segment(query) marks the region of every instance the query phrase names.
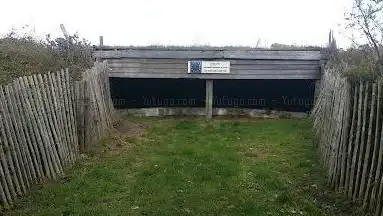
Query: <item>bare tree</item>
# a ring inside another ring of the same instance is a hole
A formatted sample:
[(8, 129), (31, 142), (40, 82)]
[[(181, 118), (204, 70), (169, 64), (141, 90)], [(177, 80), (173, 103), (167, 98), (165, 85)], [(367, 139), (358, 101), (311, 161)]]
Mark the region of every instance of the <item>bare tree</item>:
[(361, 34), (367, 41), (374, 54), (376, 66), (378, 66), (377, 69), (381, 74), (383, 71), (383, 55), (382, 51), (383, 45), (383, 0), (354, 0), (353, 5), (351, 12), (346, 13), (347, 27), (351, 29), (357, 29)]

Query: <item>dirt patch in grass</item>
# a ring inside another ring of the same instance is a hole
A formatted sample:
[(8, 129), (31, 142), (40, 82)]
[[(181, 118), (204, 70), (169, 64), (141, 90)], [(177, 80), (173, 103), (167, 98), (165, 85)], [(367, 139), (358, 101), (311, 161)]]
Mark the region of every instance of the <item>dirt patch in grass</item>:
[(103, 157), (116, 156), (127, 151), (131, 151), (139, 145), (139, 143), (144, 143), (147, 138), (144, 136), (149, 126), (141, 122), (136, 121), (132, 120), (128, 122), (123, 115), (117, 114), (113, 122), (112, 128), (110, 129), (109, 136), (103, 138), (98, 146), (93, 148), (91, 152), (88, 153), (88, 156), (95, 157)]
[(137, 123), (125, 121), (119, 121), (114, 124), (114, 125), (110, 136), (107, 141), (106, 140), (104, 147), (105, 145), (108, 149), (108, 154), (116, 155), (121, 153), (121, 152), (129, 150), (142, 140), (145, 133), (145, 131), (147, 127), (141, 123)]
[(325, 210), (333, 212), (334, 215), (343, 216), (357, 216), (362, 215), (366, 216), (371, 215), (375, 215), (372, 213), (368, 213), (360, 207), (363, 205), (346, 198), (344, 195), (334, 191), (330, 188), (329, 188), (327, 184), (323, 184), (323, 185), (310, 189), (312, 190), (315, 197), (318, 201), (318, 203), (321, 203), (321, 208)]
[(252, 158), (260, 160), (265, 160), (269, 158), (270, 157), (270, 153), (256, 149), (252, 148), (248, 148), (247, 150), (243, 150), (238, 152), (238, 153), (240, 156), (241, 157), (245, 157)]
[(119, 121), (115, 121), (114, 125), (113, 123), (113, 128), (114, 128), (121, 134), (123, 134), (129, 136), (138, 136), (140, 137), (144, 135), (145, 131), (148, 127), (149, 126), (142, 123), (137, 122), (125, 121), (122, 119), (117, 120)]

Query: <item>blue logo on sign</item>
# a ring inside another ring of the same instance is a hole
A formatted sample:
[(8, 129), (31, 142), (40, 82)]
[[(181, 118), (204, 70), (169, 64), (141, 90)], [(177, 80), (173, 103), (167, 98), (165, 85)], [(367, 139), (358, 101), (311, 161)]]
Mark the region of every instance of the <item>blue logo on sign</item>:
[(190, 73), (202, 73), (202, 61), (191, 61), (190, 64)]

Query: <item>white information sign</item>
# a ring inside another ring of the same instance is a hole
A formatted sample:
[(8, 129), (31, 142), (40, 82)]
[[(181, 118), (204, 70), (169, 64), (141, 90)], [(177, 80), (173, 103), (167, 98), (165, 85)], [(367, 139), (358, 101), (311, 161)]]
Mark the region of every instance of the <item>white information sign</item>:
[(230, 61), (188, 61), (188, 73), (207, 73), (218, 74), (222, 73), (225, 74), (230, 73)]

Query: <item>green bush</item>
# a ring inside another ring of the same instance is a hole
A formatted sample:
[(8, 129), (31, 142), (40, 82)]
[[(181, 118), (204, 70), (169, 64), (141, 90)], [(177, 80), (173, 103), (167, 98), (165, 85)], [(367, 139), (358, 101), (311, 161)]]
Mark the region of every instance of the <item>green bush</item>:
[(368, 59), (364, 59), (357, 65), (351, 65), (349, 69), (345, 71), (344, 76), (345, 76), (354, 81), (362, 80), (367, 81), (372, 81), (378, 78), (379, 75), (376, 70), (375, 67), (374, 63)]
[(358, 81), (363, 80), (368, 81), (372, 81), (383, 75), (379, 67), (379, 63), (370, 47), (366, 45), (355, 48), (350, 48), (346, 50), (338, 49), (332, 50), (328, 55), (327, 68), (338, 69), (334, 71), (340, 71), (342, 75), (348, 78), (353, 81)]

